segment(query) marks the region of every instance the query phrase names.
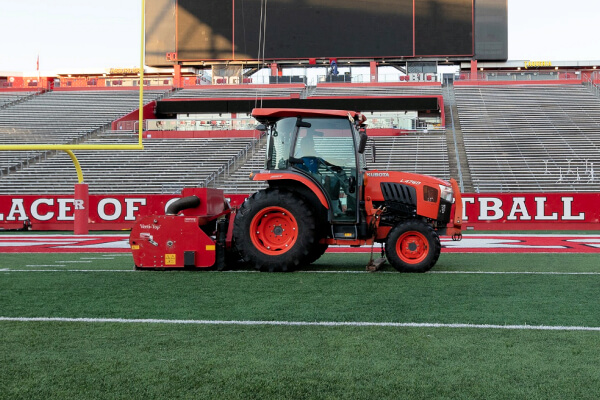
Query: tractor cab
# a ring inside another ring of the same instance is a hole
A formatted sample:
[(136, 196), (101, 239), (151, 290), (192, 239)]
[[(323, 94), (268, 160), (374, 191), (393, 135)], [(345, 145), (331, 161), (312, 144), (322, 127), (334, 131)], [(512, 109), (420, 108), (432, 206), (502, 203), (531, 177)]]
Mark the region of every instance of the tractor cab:
[(363, 124), (366, 119), (360, 113), (334, 110), (301, 110), (255, 109), (253, 115), (262, 125), (261, 129), (266, 131), (268, 135), (265, 169), (272, 173), (285, 172), (304, 177), (316, 186), (315, 190), (323, 194), (329, 210), (329, 220), (334, 223), (356, 223), (359, 218), (359, 190), (362, 186), (362, 171), (367, 168), (363, 155), (367, 138)]

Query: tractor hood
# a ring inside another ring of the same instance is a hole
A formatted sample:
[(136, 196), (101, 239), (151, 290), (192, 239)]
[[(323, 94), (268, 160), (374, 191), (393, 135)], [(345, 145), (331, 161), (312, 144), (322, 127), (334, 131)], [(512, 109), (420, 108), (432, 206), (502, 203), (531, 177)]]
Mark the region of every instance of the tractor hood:
[(435, 220), (439, 219), (438, 218), (442, 200), (451, 204), (454, 200), (455, 194), (451, 183), (431, 176), (409, 173), (394, 171), (385, 171), (371, 170), (364, 173), (365, 200), (369, 200), (373, 202), (390, 202), (404, 204), (410, 207), (414, 207), (415, 214)]
[(441, 185), (451, 187), (451, 183), (447, 181), (434, 177), (426, 175), (403, 172), (395, 171), (388, 171), (370, 170), (365, 172), (365, 180), (369, 181), (390, 182), (403, 184), (417, 188), (426, 185), (434, 186)]

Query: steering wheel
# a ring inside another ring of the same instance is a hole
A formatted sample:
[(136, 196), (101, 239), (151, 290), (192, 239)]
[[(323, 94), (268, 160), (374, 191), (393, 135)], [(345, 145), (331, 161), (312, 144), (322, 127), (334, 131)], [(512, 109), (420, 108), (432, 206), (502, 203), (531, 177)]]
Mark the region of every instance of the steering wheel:
[(300, 158), (302, 159), (304, 164), (308, 166), (310, 164), (312, 164), (311, 161), (314, 162), (317, 166), (323, 165), (325, 169), (335, 173), (339, 173), (343, 171), (343, 168), (334, 164), (331, 163), (325, 160), (320, 157), (312, 156), (307, 156)]

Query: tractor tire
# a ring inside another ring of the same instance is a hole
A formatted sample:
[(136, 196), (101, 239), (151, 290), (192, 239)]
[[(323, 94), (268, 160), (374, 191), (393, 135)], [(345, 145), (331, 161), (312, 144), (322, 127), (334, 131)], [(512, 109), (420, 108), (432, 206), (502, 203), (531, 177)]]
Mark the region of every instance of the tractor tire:
[(243, 260), (261, 271), (278, 272), (285, 272), (294, 270), (298, 265), (305, 263), (315, 245), (316, 231), (315, 218), (311, 209), (303, 198), (289, 191), (276, 188), (268, 188), (254, 194), (244, 202), (238, 211), (234, 223), (234, 236), (236, 246)]
[(311, 264), (317, 260), (325, 253), (328, 248), (329, 244), (318, 243), (318, 242), (313, 245), (313, 246), (309, 253), (305, 262), (306, 265)]
[(397, 270), (401, 272), (405, 272), (420, 273), (429, 271), (436, 263), (440, 255), (441, 247), (439, 237), (432, 226), (418, 220), (409, 220), (398, 224), (390, 231), (386, 240), (385, 247), (386, 256), (390, 264)]

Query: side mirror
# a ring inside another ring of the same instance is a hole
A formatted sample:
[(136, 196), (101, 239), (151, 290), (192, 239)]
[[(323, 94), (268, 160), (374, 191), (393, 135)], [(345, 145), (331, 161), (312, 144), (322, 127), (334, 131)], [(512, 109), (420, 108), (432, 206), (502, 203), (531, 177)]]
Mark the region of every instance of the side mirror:
[(306, 122), (300, 119), (298, 119), (296, 123), (297, 128), (298, 127), (305, 128), (311, 128), (312, 126), (312, 124), (308, 122)]
[(368, 138), (367, 134), (363, 131), (361, 131), (359, 135), (359, 141), (358, 152), (359, 154), (363, 154), (365, 150)]
[(254, 128), (257, 130), (262, 132), (266, 132), (267, 131), (267, 127), (263, 124), (259, 124)]

